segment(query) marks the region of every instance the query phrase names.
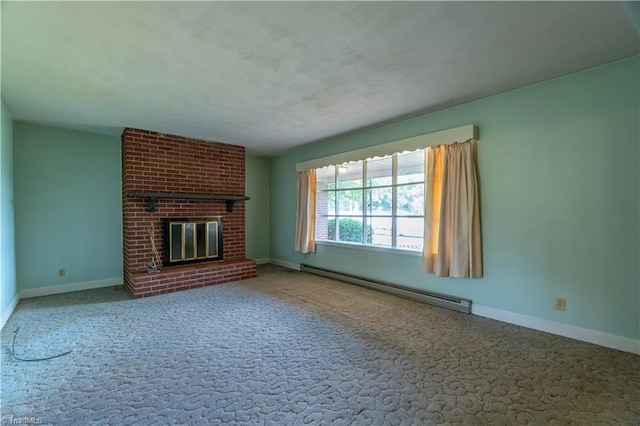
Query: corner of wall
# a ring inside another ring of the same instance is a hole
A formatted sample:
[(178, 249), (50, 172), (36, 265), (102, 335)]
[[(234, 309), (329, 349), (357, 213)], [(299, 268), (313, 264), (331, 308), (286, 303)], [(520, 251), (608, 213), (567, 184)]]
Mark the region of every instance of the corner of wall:
[(269, 183), (270, 179), (269, 158), (247, 154), (245, 158), (246, 162), (245, 172), (246, 194), (250, 199), (246, 204), (246, 220), (245, 224), (246, 230), (246, 257), (254, 259), (259, 263), (270, 257), (270, 192)]
[(13, 148), (14, 144), (13, 129), (13, 118), (2, 100), (0, 100), (1, 127), (0, 144), (0, 242), (1, 246), (0, 251), (0, 327), (5, 324), (19, 301), (17, 286), (15, 254), (14, 197)]

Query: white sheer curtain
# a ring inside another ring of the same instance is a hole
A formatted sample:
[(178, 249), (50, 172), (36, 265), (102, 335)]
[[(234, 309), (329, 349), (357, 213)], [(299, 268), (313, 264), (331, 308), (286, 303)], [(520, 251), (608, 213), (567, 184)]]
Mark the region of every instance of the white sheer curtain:
[(316, 200), (316, 173), (314, 169), (297, 172), (297, 198), (296, 223), (295, 250), (304, 253), (315, 252), (315, 222)]
[(476, 170), (473, 154), (474, 140), (464, 142), (427, 148), (425, 167), (425, 234), (422, 264), (422, 271), (444, 277), (476, 278), (482, 276), (481, 238)]

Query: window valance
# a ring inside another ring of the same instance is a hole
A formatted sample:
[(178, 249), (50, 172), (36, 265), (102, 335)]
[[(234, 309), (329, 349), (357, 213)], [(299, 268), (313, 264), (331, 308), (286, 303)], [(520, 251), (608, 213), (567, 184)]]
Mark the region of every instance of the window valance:
[(364, 160), (369, 158), (382, 157), (387, 155), (409, 151), (413, 151), (431, 146), (443, 144), (451, 144), (457, 142), (464, 142), (470, 139), (477, 139), (477, 127), (472, 124), (426, 134), (369, 147), (297, 163), (295, 170), (299, 172), (347, 162)]

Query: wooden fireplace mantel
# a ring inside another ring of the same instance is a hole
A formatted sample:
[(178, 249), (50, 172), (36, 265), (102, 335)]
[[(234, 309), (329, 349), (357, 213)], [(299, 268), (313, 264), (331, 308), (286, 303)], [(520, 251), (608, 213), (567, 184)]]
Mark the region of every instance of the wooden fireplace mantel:
[(162, 199), (197, 200), (222, 201), (226, 202), (227, 212), (232, 212), (235, 203), (250, 200), (249, 196), (225, 195), (214, 194), (180, 193), (148, 192), (133, 192), (128, 195), (133, 198), (137, 198), (146, 200), (148, 204), (148, 212), (154, 212), (157, 200)]

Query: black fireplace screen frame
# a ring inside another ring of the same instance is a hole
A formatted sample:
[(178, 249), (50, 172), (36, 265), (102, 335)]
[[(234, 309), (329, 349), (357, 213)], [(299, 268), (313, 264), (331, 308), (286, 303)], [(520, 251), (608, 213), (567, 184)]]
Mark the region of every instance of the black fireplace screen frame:
[[(223, 260), (223, 219), (220, 215), (213, 217), (177, 218), (163, 218), (163, 264), (165, 267), (205, 262), (218, 261)], [(192, 247), (193, 251), (190, 258), (186, 251), (185, 244), (187, 243), (186, 226), (180, 226), (185, 225), (192, 224)], [(179, 257), (172, 253), (173, 236), (179, 231), (182, 244), (181, 252)], [(199, 255), (200, 247), (198, 245), (198, 225), (205, 225), (205, 230), (204, 255)], [(210, 244), (210, 228), (214, 223), (217, 230), (216, 234), (216, 241)], [(216, 250), (215, 255), (209, 252), (213, 246)]]

